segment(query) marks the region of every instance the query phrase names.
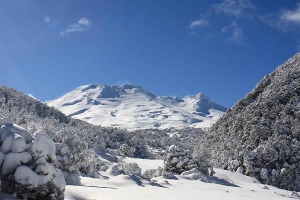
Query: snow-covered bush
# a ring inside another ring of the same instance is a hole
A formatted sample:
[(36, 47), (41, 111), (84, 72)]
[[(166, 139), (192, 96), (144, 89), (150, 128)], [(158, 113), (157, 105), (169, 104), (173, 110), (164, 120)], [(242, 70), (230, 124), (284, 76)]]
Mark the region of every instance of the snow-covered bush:
[(163, 168), (159, 166), (156, 170), (157, 170), (156, 173), (157, 177), (164, 175), (163, 174), (164, 169)]
[(152, 178), (157, 177), (157, 170), (155, 169), (148, 169), (142, 174), (142, 178), (146, 179), (146, 180), (150, 181)]
[[(300, 184), (298, 178), (300, 175), (299, 167), (299, 163), (293, 163), (295, 161), (300, 159), (300, 143), (299, 141), (288, 136), (280, 135), (282, 136), (277, 136), (271, 137), (266, 141), (265, 141), (252, 151), (245, 155), (244, 158), (243, 166), (245, 169), (244, 173), (248, 175), (255, 176), (264, 183), (274, 185), (291, 190), (295, 190), (295, 185)], [(287, 160), (291, 160), (292, 162), (287, 162)], [(263, 168), (260, 166), (264, 166)]]
[(7, 119), (3, 118), (0, 122), (1, 127), (0, 132), (1, 138), (0, 142), (1, 146), (0, 160), (1, 174), (1, 190), (6, 193), (15, 194), (20, 198), (25, 199), (64, 199), (65, 181), (64, 177), (61, 171), (54, 166), (56, 158), (55, 151), (55, 144), (48, 135), (40, 132), (36, 132), (33, 137), (25, 129), (14, 124)]
[(163, 168), (159, 166), (157, 169), (148, 169), (142, 174), (142, 178), (143, 178), (149, 181), (153, 178), (158, 177), (163, 175)]
[(171, 145), (167, 151), (166, 151), (164, 159), (164, 171), (177, 174), (181, 174), (183, 172), (188, 171), (192, 169), (198, 169), (202, 171), (204, 173), (208, 173), (208, 168), (206, 167), (201, 166), (201, 163), (197, 160), (192, 158), (190, 152), (174, 145)]
[[(65, 142), (65, 146), (58, 145), (57, 147), (63, 151), (63, 157), (58, 157), (65, 165), (64, 175), (68, 175), (66, 176), (70, 178), (66, 178), (68, 185), (70, 180), (72, 180), (71, 184), (76, 184), (80, 183), (78, 175), (79, 175), (79, 171), (83, 176), (88, 176), (94, 178), (98, 178), (100, 174), (98, 172), (103, 165), (93, 149), (89, 148), (87, 143), (82, 141), (76, 134), (71, 134), (67, 131), (58, 131), (55, 137), (59, 141)], [(61, 160), (61, 158), (64, 159), (64, 155), (66, 160)], [(70, 168), (71, 167), (68, 171), (68, 164)]]
[(170, 129), (157, 129), (137, 130), (132, 133), (135, 135), (142, 135), (145, 141), (148, 148), (155, 157), (160, 159), (163, 158), (164, 154), (164, 150), (168, 149), (171, 145), (180, 146), (187, 150), (191, 151), (192, 152), (195, 148), (201, 138), (205, 133), (202, 129), (196, 128), (189, 128), (179, 129), (179, 130), (172, 128), (168, 128)]
[(71, 154), (69, 149), (67, 145), (63, 143), (56, 143), (56, 166), (61, 170), (62, 170), (64, 176), (67, 184), (70, 185), (80, 185), (80, 179), (79, 175), (80, 173), (78, 168), (74, 163), (74, 158), (73, 154)]
[(162, 176), (166, 179), (173, 179), (177, 180), (177, 178), (173, 172), (171, 172), (163, 171)]
[(122, 144), (119, 149), (121, 155), (124, 156), (132, 157), (135, 151), (135, 148), (133, 147), (131, 147), (127, 144)]
[(126, 162), (122, 160), (121, 159), (118, 163), (118, 165), (119, 169), (123, 171), (125, 173), (123, 174), (130, 175), (135, 175), (140, 176), (142, 175), (142, 171), (138, 164), (136, 163), (129, 162), (129, 163)]

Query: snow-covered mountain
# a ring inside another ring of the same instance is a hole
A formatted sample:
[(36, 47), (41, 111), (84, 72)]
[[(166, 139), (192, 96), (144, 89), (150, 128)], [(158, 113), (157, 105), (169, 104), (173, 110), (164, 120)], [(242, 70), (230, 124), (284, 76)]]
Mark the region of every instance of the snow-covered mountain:
[(57, 99), (47, 102), (49, 106), (53, 106), (69, 116), (86, 121), (95, 125), (110, 126), (132, 129), (159, 128), (168, 128), (173, 127), (177, 128), (192, 127), (202, 128), (209, 127), (221, 117), (226, 110), (226, 108), (213, 102), (205, 94), (201, 93), (183, 98), (158, 96), (146, 90), (139, 86), (126, 84), (122, 86), (112, 86), (104, 84), (91, 84), (79, 87)]
[(226, 112), (226, 115), (217, 122), (204, 137), (199, 145), (200, 151), (209, 149), (212, 153), (211, 159), (215, 166), (223, 169), (227, 169), (255, 177), (264, 183), (290, 190), (299, 190), (300, 186), (300, 87), (300, 52), (295, 55), (273, 72), (262, 79), (253, 90)]

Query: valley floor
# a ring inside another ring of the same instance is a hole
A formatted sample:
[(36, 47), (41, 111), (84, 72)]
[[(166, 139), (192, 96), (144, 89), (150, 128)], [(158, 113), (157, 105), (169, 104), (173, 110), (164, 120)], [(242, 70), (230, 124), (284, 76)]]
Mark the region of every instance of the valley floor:
[[(153, 183), (140, 179), (134, 176), (123, 175), (113, 176), (105, 173), (101, 173), (105, 176), (108, 176), (108, 180), (97, 179), (82, 177), (82, 186), (67, 186), (65, 195), (67, 200), (136, 200), (148, 200), (152, 199), (175, 200), (180, 200), (184, 199), (189, 200), (199, 199), (216, 200), (251, 200), (256, 199), (269, 200), (292, 199), (299, 199), (299, 197), (292, 195), (291, 191), (282, 190), (268, 185), (264, 190), (264, 185), (260, 183), (254, 178), (249, 177), (236, 173), (218, 169), (215, 169), (216, 173), (214, 178), (207, 180), (196, 180), (189, 176), (176, 176), (178, 180), (172, 179), (156, 178), (157, 182)], [(135, 162), (139, 164), (143, 171), (147, 169), (157, 168), (157, 166), (162, 165), (162, 160), (151, 160), (135, 159), (129, 158), (126, 162)]]

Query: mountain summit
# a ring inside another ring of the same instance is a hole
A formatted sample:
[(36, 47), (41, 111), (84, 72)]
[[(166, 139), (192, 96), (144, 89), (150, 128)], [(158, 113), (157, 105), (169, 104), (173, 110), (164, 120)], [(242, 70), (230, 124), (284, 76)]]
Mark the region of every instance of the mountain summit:
[(146, 90), (140, 86), (128, 84), (120, 86), (113, 86), (105, 84), (91, 84), (82, 86), (70, 92), (55, 100), (47, 102), (49, 106), (53, 106), (69, 116), (83, 120), (96, 125), (111, 126), (131, 129), (160, 128), (168, 128), (172, 127), (176, 128), (193, 127), (197, 127), (202, 128), (209, 127), (224, 114), (226, 108), (215, 103), (211, 100), (203, 92), (193, 96), (188, 96), (182, 99), (178, 97), (158, 96)]
[(188, 102), (194, 106), (194, 112), (208, 114), (210, 113), (209, 110), (212, 109), (218, 110), (224, 112), (226, 112), (227, 108), (223, 106), (219, 105), (214, 102), (207, 96), (202, 92), (201, 92), (197, 94), (192, 96), (188, 96), (183, 99), (187, 102)]

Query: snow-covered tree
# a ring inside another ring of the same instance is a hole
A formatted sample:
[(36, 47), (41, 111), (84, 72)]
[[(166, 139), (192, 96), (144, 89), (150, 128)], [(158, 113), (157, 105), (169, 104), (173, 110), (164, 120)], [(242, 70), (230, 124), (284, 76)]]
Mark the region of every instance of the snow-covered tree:
[(124, 172), (124, 174), (129, 175), (135, 175), (140, 176), (142, 175), (141, 171), (142, 172), (141, 168), (139, 167), (137, 163), (128, 162), (130, 163), (128, 163), (122, 160), (119, 160), (118, 164), (118, 168)]
[(36, 132), (33, 138), (25, 129), (14, 124), (7, 119), (2, 119), (0, 122), (1, 127), (0, 132), (1, 138), (0, 142), (1, 146), (0, 160), (1, 172), (1, 191), (11, 194), (16, 194), (18, 198), (27, 199), (64, 199), (65, 180), (61, 171), (55, 167), (56, 156), (55, 151), (55, 144), (49, 136), (40, 132)]
[(127, 144), (122, 144), (119, 149), (121, 155), (124, 156), (132, 157), (135, 151), (135, 148), (133, 147), (131, 147)]
[(65, 178), (67, 184), (70, 185), (80, 185), (80, 176), (79, 178), (80, 173), (79, 170), (74, 161), (74, 155), (70, 153), (70, 151), (67, 145), (63, 143), (56, 143), (56, 166), (62, 171)]
[(204, 173), (208, 173), (208, 171), (207, 167), (202, 166), (200, 162), (192, 157), (189, 151), (174, 145), (173, 145), (169, 147), (169, 149), (165, 152), (164, 163), (164, 170), (165, 172), (169, 172), (177, 174), (181, 174), (183, 172), (188, 171), (192, 169), (198, 169), (202, 171)]
[(143, 178), (149, 181), (151, 181), (152, 178), (162, 176), (163, 174), (163, 168), (159, 167), (156, 169), (147, 169), (142, 175)]

